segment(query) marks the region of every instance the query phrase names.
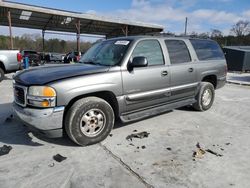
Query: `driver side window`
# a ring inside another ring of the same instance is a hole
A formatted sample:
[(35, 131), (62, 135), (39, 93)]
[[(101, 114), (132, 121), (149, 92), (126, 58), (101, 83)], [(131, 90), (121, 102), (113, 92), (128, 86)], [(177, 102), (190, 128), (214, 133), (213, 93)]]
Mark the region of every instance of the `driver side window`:
[(159, 65), (163, 65), (164, 63), (164, 61), (161, 47), (158, 41), (156, 40), (143, 40), (145, 41), (140, 41), (135, 48), (132, 54), (132, 58), (140, 56), (146, 57), (147, 59), (149, 67), (150, 66)]

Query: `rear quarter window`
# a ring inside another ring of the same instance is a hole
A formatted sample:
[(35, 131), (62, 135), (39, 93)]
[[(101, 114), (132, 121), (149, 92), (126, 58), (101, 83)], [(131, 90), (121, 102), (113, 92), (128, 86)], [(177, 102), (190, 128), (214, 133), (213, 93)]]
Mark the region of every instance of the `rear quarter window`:
[(190, 41), (192, 45), (193, 46), (199, 60), (220, 60), (225, 59), (223, 52), (219, 45), (214, 41), (210, 40), (204, 40), (194, 39), (190, 39)]
[(165, 40), (165, 43), (167, 47), (171, 64), (177, 64), (191, 62), (191, 58), (189, 52), (189, 51), (184, 41), (180, 40)]

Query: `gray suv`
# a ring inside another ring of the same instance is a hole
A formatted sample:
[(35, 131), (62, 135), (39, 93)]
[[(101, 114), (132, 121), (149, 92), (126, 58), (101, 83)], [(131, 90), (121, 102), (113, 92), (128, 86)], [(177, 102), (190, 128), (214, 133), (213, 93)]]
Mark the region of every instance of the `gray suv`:
[(96, 44), (83, 55), (78, 64), (70, 65), (57, 65), (48, 67), (38, 68), (22, 71), (14, 76), (14, 93), (15, 97), (14, 108), (17, 115), (25, 124), (38, 131), (49, 136), (61, 136), (65, 133), (76, 143), (80, 145), (87, 145), (99, 142), (106, 138), (112, 129), (117, 118), (124, 122), (134, 121), (184, 106), (191, 105), (198, 111), (208, 110), (213, 104), (215, 94), (214, 90), (223, 87), (226, 81), (227, 67), (223, 52), (217, 43), (211, 40), (188, 38), (176, 38), (135, 36), (110, 39)]

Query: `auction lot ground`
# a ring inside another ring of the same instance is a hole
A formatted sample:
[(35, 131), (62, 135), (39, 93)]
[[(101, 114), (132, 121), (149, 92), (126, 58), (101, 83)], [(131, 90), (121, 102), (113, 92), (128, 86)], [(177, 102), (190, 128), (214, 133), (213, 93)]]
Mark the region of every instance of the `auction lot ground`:
[[(12, 113), (11, 104), (13, 100), (11, 73), (0, 84), (0, 146), (9, 145), (13, 148), (8, 155), (0, 156), (0, 187), (21, 187), (25, 188), (34, 187), (70, 187), (74, 188), (111, 187), (117, 188), (164, 187), (209, 187), (213, 188), (220, 187), (250, 187), (250, 115), (250, 87), (229, 84), (216, 92), (216, 99), (212, 109), (206, 112), (196, 112), (186, 108), (176, 110), (154, 117), (126, 125), (118, 123), (110, 136), (100, 144), (84, 147), (78, 147), (66, 138), (56, 139), (48, 139), (32, 134), (15, 118), (9, 121), (5, 121)], [(150, 133), (149, 137), (141, 139), (135, 138), (129, 142), (125, 138), (135, 130), (140, 131), (146, 131)], [(223, 156), (220, 157), (207, 152), (199, 158), (193, 158), (193, 154), (197, 149), (197, 141), (204, 150), (209, 149)], [(60, 163), (53, 160), (53, 155), (60, 154), (68, 158)]]

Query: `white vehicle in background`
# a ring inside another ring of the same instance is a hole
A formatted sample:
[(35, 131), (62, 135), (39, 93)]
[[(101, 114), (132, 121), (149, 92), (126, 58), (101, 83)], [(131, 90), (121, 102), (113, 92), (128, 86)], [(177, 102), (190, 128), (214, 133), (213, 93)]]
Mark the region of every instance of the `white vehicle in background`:
[(0, 50), (0, 83), (4, 78), (4, 74), (12, 72), (14, 72), (20, 69), (21, 65), (22, 57), (21, 52), (20, 54), (19, 50)]

